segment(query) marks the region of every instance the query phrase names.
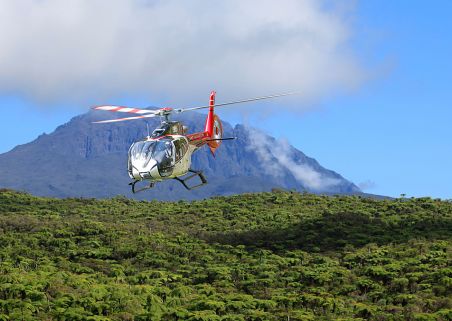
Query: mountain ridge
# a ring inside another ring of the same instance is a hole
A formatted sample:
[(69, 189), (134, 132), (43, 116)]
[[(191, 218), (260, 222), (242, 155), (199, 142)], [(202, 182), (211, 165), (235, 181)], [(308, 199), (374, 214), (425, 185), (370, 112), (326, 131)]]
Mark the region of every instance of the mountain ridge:
[[(188, 192), (176, 181), (167, 181), (157, 184), (153, 190), (137, 194), (131, 194), (128, 184), (130, 180), (126, 169), (128, 148), (135, 141), (142, 138), (146, 123), (142, 121), (98, 125), (91, 122), (102, 118), (102, 113), (92, 111), (72, 118), (69, 122), (59, 126), (50, 134), (42, 134), (31, 142), (17, 146), (7, 153), (0, 154), (0, 187), (22, 190), (41, 196), (72, 197), (98, 197), (102, 198), (120, 195), (142, 199), (176, 200), (181, 199), (199, 199), (219, 195), (228, 195), (249, 192), (259, 192), (268, 191), (274, 188), (332, 194), (352, 194), (361, 192), (358, 187), (335, 172), (322, 167), (315, 159), (307, 156), (299, 150), (264, 133), (241, 125), (232, 126), (223, 121), (224, 137), (238, 137), (233, 141), (223, 142), (223, 146), (217, 151), (214, 159), (206, 149), (194, 153), (192, 167), (203, 171), (209, 183), (201, 188)], [(179, 117), (189, 128), (190, 133), (202, 130), (205, 119), (205, 114), (194, 113)], [(158, 124), (157, 118), (148, 121), (151, 128)], [(322, 182), (331, 182), (323, 187)]]

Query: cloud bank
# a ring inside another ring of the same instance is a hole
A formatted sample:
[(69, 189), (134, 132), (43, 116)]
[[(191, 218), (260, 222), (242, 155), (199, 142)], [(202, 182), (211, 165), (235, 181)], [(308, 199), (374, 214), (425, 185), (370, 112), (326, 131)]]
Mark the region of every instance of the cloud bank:
[(363, 72), (348, 44), (351, 28), (342, 9), (331, 7), (331, 1), (313, 0), (221, 0), (217, 1), (197, 0), (186, 1), (178, 0), (65, 0), (0, 0), (0, 94), (10, 93), (22, 95), (39, 102), (72, 101), (76, 102), (97, 101), (125, 95), (144, 95), (148, 97), (171, 97), (171, 102), (179, 104), (194, 98), (204, 97), (214, 87), (229, 98), (239, 98), (291, 90), (302, 91), (302, 99), (310, 101), (333, 91), (352, 89), (363, 80)]

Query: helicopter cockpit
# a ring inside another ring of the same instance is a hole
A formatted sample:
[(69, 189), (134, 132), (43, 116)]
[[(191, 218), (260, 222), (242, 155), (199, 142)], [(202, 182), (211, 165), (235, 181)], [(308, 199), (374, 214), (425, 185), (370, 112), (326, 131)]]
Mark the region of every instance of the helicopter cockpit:
[(175, 158), (175, 148), (172, 137), (156, 140), (142, 141), (136, 142), (129, 148), (129, 159), (128, 163), (129, 167), (129, 177), (140, 180), (142, 179), (146, 179), (166, 177), (171, 175), (173, 171), (176, 159)]

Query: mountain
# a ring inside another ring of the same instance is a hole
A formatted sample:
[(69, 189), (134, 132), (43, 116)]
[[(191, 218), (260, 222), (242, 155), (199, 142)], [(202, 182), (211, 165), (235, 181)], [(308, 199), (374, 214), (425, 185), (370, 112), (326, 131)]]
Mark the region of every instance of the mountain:
[[(360, 192), (358, 187), (333, 171), (324, 168), (315, 159), (310, 158), (284, 141), (280, 141), (259, 131), (239, 125), (233, 127), (224, 121), (224, 137), (237, 137), (236, 140), (223, 142), (223, 146), (218, 150), (214, 158), (206, 147), (194, 154), (192, 168), (203, 170), (209, 184), (192, 191), (185, 190), (181, 184), (175, 181), (167, 181), (157, 184), (154, 189), (133, 195), (130, 191), (129, 180), (126, 168), (128, 149), (133, 142), (142, 138), (145, 134), (145, 121), (126, 122), (110, 124), (92, 124), (92, 121), (112, 117), (111, 113), (91, 112), (75, 117), (49, 134), (43, 134), (33, 141), (16, 147), (10, 151), (0, 155), (0, 187), (22, 190), (41, 196), (70, 197), (111, 197), (117, 195), (123, 195), (140, 199), (158, 199), (162, 200), (197, 199), (218, 195), (227, 195), (248, 192), (268, 191), (275, 188), (322, 193), (354, 194)], [(188, 127), (190, 132), (203, 130), (206, 115), (195, 113), (179, 117)], [(152, 129), (158, 125), (159, 119), (150, 119), (149, 124)]]

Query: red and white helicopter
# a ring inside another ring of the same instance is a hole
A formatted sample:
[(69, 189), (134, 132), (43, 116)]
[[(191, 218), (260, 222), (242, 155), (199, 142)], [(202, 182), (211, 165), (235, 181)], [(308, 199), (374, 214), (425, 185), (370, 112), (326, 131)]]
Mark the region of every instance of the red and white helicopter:
[[(96, 110), (100, 110), (138, 114), (137, 116), (107, 120), (97, 121), (93, 123), (107, 123), (149, 118), (161, 116), (161, 124), (149, 135), (143, 139), (132, 144), (129, 149), (128, 156), (128, 174), (133, 181), (130, 184), (134, 193), (154, 187), (155, 183), (165, 180), (174, 179), (180, 182), (188, 190), (201, 186), (207, 183), (202, 171), (191, 169), (191, 155), (202, 146), (207, 145), (213, 155), (223, 140), (228, 140), (236, 138), (223, 138), (223, 128), (219, 117), (215, 114), (214, 109), (216, 107), (248, 102), (267, 99), (290, 95), (294, 93), (286, 93), (216, 104), (215, 97), (216, 91), (211, 91), (209, 105), (196, 107), (175, 109), (167, 107), (158, 109), (145, 109), (106, 105), (92, 107)], [(190, 134), (186, 133), (187, 128), (178, 121), (170, 121), (170, 116), (174, 113), (179, 113), (196, 110), (209, 108), (205, 124), (204, 131)], [(187, 182), (198, 175), (200, 181), (197, 185), (189, 186)], [(136, 190), (135, 185), (142, 181), (149, 181), (149, 185)]]

